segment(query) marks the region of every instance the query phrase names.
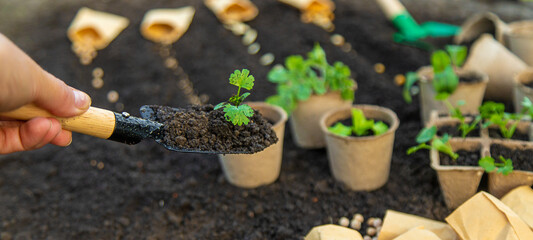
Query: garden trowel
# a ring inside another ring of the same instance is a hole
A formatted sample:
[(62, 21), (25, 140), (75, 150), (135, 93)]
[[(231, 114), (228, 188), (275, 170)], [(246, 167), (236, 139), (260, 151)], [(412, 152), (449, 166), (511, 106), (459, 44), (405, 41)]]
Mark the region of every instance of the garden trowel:
[(383, 11), (388, 19), (391, 20), (394, 25), (398, 30), (398, 32), (394, 34), (393, 38), (394, 42), (425, 48), (423, 47), (428, 45), (424, 43), (420, 40), (428, 37), (447, 37), (457, 35), (460, 31), (460, 27), (449, 24), (437, 22), (426, 22), (419, 25), (413, 18), (402, 4), (397, 0), (376, 0), (376, 1)]
[[(164, 124), (155, 121), (155, 114), (150, 106), (142, 106), (140, 110), (142, 118), (132, 116), (127, 112), (119, 113), (94, 107), (90, 107), (84, 114), (70, 118), (60, 118), (53, 115), (47, 111), (31, 104), (29, 104), (9, 112), (1, 112), (0, 117), (5, 117), (18, 120), (29, 120), (36, 117), (49, 117), (56, 118), (61, 124), (63, 129), (105, 139), (111, 140), (128, 144), (136, 144), (145, 139), (151, 138), (169, 150), (182, 152), (218, 154), (245, 154), (253, 152), (243, 152), (229, 151), (225, 152), (217, 151), (205, 151), (193, 149), (188, 149), (166, 144), (163, 140), (162, 132)], [(180, 111), (178, 108), (174, 110)]]

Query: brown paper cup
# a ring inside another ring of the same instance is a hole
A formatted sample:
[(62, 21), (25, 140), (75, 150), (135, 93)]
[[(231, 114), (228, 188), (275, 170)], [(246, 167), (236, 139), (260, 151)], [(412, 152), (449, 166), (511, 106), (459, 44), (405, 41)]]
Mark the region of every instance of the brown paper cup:
[(457, 44), (459, 44), (472, 41), (477, 38), (481, 35), (485, 33), (494, 33), (494, 38), (496, 38), (499, 42), (503, 44), (504, 40), (504, 33), (509, 29), (508, 25), (504, 22), (495, 14), (491, 12), (484, 12), (486, 13), (477, 14), (469, 18), (465, 21), (461, 27), (461, 32), (455, 36), (454, 41)]
[(529, 20), (525, 21), (514, 22), (509, 25), (509, 31), (506, 32), (505, 39), (506, 44), (510, 50), (514, 53), (526, 63), (530, 66), (533, 66), (533, 21)]
[(67, 34), (69, 38), (73, 43), (77, 43), (94, 47), (94, 49), (99, 50), (105, 48), (112, 40), (116, 38), (121, 31), (128, 26), (129, 22), (127, 18), (112, 14), (93, 10), (85, 7), (83, 7), (78, 12), (68, 29)]
[(297, 108), (293, 111), (289, 120), (291, 124), (291, 131), (294, 141), (299, 147), (312, 149), (313, 148), (322, 148), (326, 145), (323, 132), (320, 129), (320, 119), (324, 113), (334, 108), (347, 107), (352, 106), (352, 101), (348, 101), (343, 99), (338, 91), (334, 92), (329, 92), (323, 95), (312, 95), (308, 100), (299, 102)]
[(378, 237), (378, 240), (392, 240), (396, 238), (405, 233), (411, 229), (419, 227), (423, 227), (424, 230), (430, 231), (436, 235), (443, 240), (457, 240), (458, 236), (448, 224), (441, 222), (417, 216), (399, 212), (391, 210), (387, 210), (384, 218), (383, 225)]
[(363, 238), (359, 232), (355, 230), (337, 225), (328, 224), (326, 225), (316, 226), (305, 236), (304, 240), (363, 240)]
[(174, 9), (155, 9), (148, 11), (145, 15), (141, 24), (140, 30), (142, 35), (149, 40), (159, 43), (170, 44), (176, 41), (187, 31), (195, 13), (195, 9), (190, 6)]
[(255, 18), (258, 14), (258, 10), (256, 6), (252, 2), (248, 0), (205, 0), (204, 2), (207, 7), (215, 14), (220, 21), (224, 23), (229, 24), (237, 22), (244, 22), (249, 21)]
[(508, 207), (496, 198), (485, 192), (480, 192), (463, 204), (445, 219), (459, 236), (462, 240), (525, 240), (533, 239), (533, 233), (526, 223), (521, 220), (519, 216)]
[[(484, 171), (481, 167), (475, 166), (444, 166), (440, 164), (439, 152), (433, 148), (430, 152), (431, 166), (437, 173), (439, 182), (444, 198), (446, 205), (451, 209), (456, 208), (476, 193)], [(475, 150), (479, 149), (482, 157), (487, 155), (487, 149), (483, 145), (481, 140), (471, 139), (450, 139), (450, 145), (454, 151), (461, 150)]]
[(516, 75), (513, 82), (514, 83), (513, 96), (513, 102), (515, 110), (516, 113), (520, 112), (522, 108), (521, 104), (525, 96), (526, 97), (533, 101), (533, 89), (525, 85), (533, 82), (533, 68), (527, 68), (529, 69), (525, 69)]
[[(476, 114), (480, 111), (478, 109), (482, 102), (487, 84), (489, 81), (488, 76), (484, 73), (477, 71), (464, 69), (457, 72), (459, 76), (473, 73), (478, 75), (483, 79), (479, 82), (473, 83), (466, 83), (460, 82), (454, 93), (447, 98), (455, 107), (459, 100), (463, 100), (466, 104), (459, 107), (463, 114)], [(421, 113), (421, 117), (424, 123), (425, 124), (429, 122), (431, 112), (435, 110), (440, 114), (444, 114), (448, 115), (449, 111), (444, 102), (435, 99), (436, 94), (432, 84), (433, 74), (432, 67), (422, 67), (418, 72), (420, 79), (420, 91)]]
[(279, 177), (282, 160), (283, 145), (285, 124), (287, 120), (287, 114), (282, 108), (261, 102), (250, 102), (249, 105), (260, 112), (264, 118), (274, 121), (273, 128), (278, 138), (278, 142), (268, 147), (262, 151), (254, 154), (234, 154), (218, 155), (226, 179), (233, 185), (244, 188), (254, 188), (262, 185), (266, 185), (275, 181)]
[(513, 79), (515, 75), (527, 68), (527, 64), (511, 52), (504, 46), (488, 34), (483, 34), (472, 46), (469, 55), (463, 67), (463, 69), (483, 72), (487, 74), (489, 79), (486, 89), (485, 98), (495, 100), (511, 101), (513, 89)]
[[(513, 170), (513, 172), (505, 176), (505, 175), (495, 172), (489, 173), (488, 180), (488, 189), (491, 194), (498, 198), (503, 196), (513, 189), (519, 186), (526, 185), (530, 186), (533, 185), (533, 172), (529, 171)], [(521, 141), (499, 140), (493, 140), (492, 143), (499, 144), (503, 145), (511, 149), (533, 149), (533, 145), (529, 144), (525, 144)], [(496, 159), (500, 156), (492, 156)]]
[(515, 212), (533, 231), (533, 189), (529, 186), (521, 186), (514, 189), (503, 197), (501, 201)]
[(432, 232), (428, 230), (426, 230), (422, 227), (419, 227), (411, 229), (410, 230), (403, 234), (393, 239), (396, 240), (442, 240), (442, 239)]
[[(349, 189), (357, 191), (378, 189), (387, 182), (389, 174), (395, 132), (399, 125), (399, 120), (394, 112), (386, 108), (370, 105), (355, 105), (352, 107), (346, 107), (332, 110), (324, 114), (320, 121), (320, 127), (325, 135), (330, 166), (331, 171), (335, 179), (345, 184)], [(366, 118), (381, 120), (389, 125), (389, 130), (383, 134), (377, 136), (355, 137), (344, 137), (331, 133), (327, 128), (338, 121), (351, 118), (351, 108), (357, 108), (362, 110)]]

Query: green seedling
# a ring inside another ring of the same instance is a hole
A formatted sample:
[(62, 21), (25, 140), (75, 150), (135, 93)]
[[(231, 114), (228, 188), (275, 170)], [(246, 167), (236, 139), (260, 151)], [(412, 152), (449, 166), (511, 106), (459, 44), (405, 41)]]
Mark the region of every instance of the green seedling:
[(227, 121), (231, 122), (235, 125), (246, 125), (250, 122), (249, 117), (252, 117), (255, 111), (249, 106), (245, 104), (241, 104), (245, 98), (251, 94), (248, 92), (241, 94), (241, 88), (249, 90), (253, 89), (254, 83), (254, 78), (246, 68), (241, 71), (237, 70), (231, 74), (229, 79), (229, 83), (238, 87), (237, 94), (233, 95), (227, 102), (223, 102), (216, 105), (214, 109), (216, 110), (222, 108), (225, 113), (224, 115)]
[(277, 84), (277, 94), (267, 98), (266, 102), (282, 107), (289, 114), (295, 109), (299, 101), (305, 101), (313, 94), (322, 95), (329, 91), (340, 91), (343, 99), (348, 100), (353, 100), (354, 94), (355, 81), (351, 77), (351, 71), (347, 66), (340, 62), (336, 62), (332, 65), (328, 64), (325, 53), (318, 43), (314, 47), (308, 54), (307, 59), (299, 55), (294, 55), (290, 56), (285, 59), (285, 66), (277, 65), (268, 73), (267, 77), (269, 81)]
[(459, 107), (465, 104), (465, 101), (461, 100), (457, 103), (457, 107), (455, 107), (450, 103), (448, 99), (445, 99), (444, 101), (446, 105), (450, 112), (452, 118), (458, 119), (460, 122), (458, 126), (459, 131), (461, 132), (461, 137), (464, 138), (472, 131), (478, 126), (482, 119), (483, 118), (479, 115), (477, 116), (469, 123), (466, 122), (466, 118), (461, 111)]
[[(458, 159), (458, 154), (454, 152), (451, 146), (448, 142), (449, 138), (448, 134), (444, 134), (441, 138), (436, 135), (437, 129), (435, 125), (431, 127), (427, 127), (422, 129), (416, 137), (416, 141), (419, 145), (411, 147), (407, 150), (407, 154), (409, 155), (414, 153), (421, 149), (425, 149), (429, 150), (434, 149), (438, 151), (448, 155), (454, 160)], [(430, 145), (426, 144), (431, 141)]]
[(523, 117), (527, 115), (531, 118), (533, 115), (533, 104), (529, 98), (525, 97), (521, 103), (522, 107), (521, 112), (516, 114), (510, 113), (505, 113), (505, 105), (502, 103), (498, 103), (490, 101), (486, 102), (482, 104), (479, 109), (480, 115), (486, 122), (481, 127), (485, 128), (491, 125), (495, 125), (499, 128), (501, 135), (505, 138), (511, 138), (514, 134), (516, 130), (517, 126), (519, 122)]
[(362, 111), (362, 110), (353, 107), (351, 111), (352, 115), (352, 126), (346, 126), (340, 122), (336, 123), (333, 127), (329, 127), (328, 130), (335, 134), (346, 137), (349, 136), (353, 133), (358, 136), (362, 136), (366, 135), (371, 131), (377, 136), (382, 134), (386, 132), (389, 128), (386, 124), (381, 121), (376, 122), (373, 120), (367, 120)]
[[(463, 64), (467, 55), (467, 48), (464, 46), (448, 45), (445, 50), (438, 50), (433, 52), (431, 58), (431, 62), (433, 69), (434, 76), (433, 81), (433, 86), (436, 93), (435, 99), (440, 100), (446, 99), (454, 92), (458, 85), (459, 81), (459, 78), (454, 71)], [(418, 74), (409, 71), (406, 75), (406, 81), (404, 85), (403, 94), (404, 100), (409, 103), (412, 103), (411, 90), (412, 86), (419, 80)]]
[(506, 175), (510, 174), (513, 170), (513, 164), (511, 159), (507, 159), (502, 156), (498, 157), (501, 162), (502, 163), (495, 162), (495, 159), (489, 156), (487, 156), (482, 158), (478, 161), (478, 165), (484, 169), (487, 173), (489, 173), (495, 170), (499, 173)]

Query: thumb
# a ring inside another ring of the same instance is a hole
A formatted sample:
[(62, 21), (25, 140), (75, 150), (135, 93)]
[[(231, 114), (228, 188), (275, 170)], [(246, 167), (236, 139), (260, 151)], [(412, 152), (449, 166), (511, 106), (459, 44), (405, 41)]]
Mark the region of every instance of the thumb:
[(88, 109), (91, 104), (91, 98), (85, 93), (69, 86), (51, 74), (42, 69), (39, 70), (43, 72), (38, 82), (38, 87), (35, 91), (35, 96), (34, 103), (38, 106), (49, 111), (52, 114), (59, 117), (71, 117), (82, 114)]

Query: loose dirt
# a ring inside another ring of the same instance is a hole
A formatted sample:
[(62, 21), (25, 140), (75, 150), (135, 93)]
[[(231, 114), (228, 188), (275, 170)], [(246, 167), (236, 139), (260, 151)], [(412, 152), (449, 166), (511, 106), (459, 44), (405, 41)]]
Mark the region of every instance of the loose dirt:
[(479, 150), (475, 151), (459, 150), (455, 152), (460, 156), (455, 160), (453, 160), (449, 155), (441, 153), (439, 153), (440, 163), (441, 165), (445, 165), (450, 166), (450, 165), (463, 166), (478, 166), (478, 162), (481, 156)]
[(502, 156), (506, 158), (510, 158), (513, 162), (513, 166), (514, 170), (533, 171), (533, 149), (521, 150), (515, 150), (507, 148), (503, 145), (497, 144), (492, 144), (490, 147), (490, 152), (492, 157), (498, 162), (499, 156)]

